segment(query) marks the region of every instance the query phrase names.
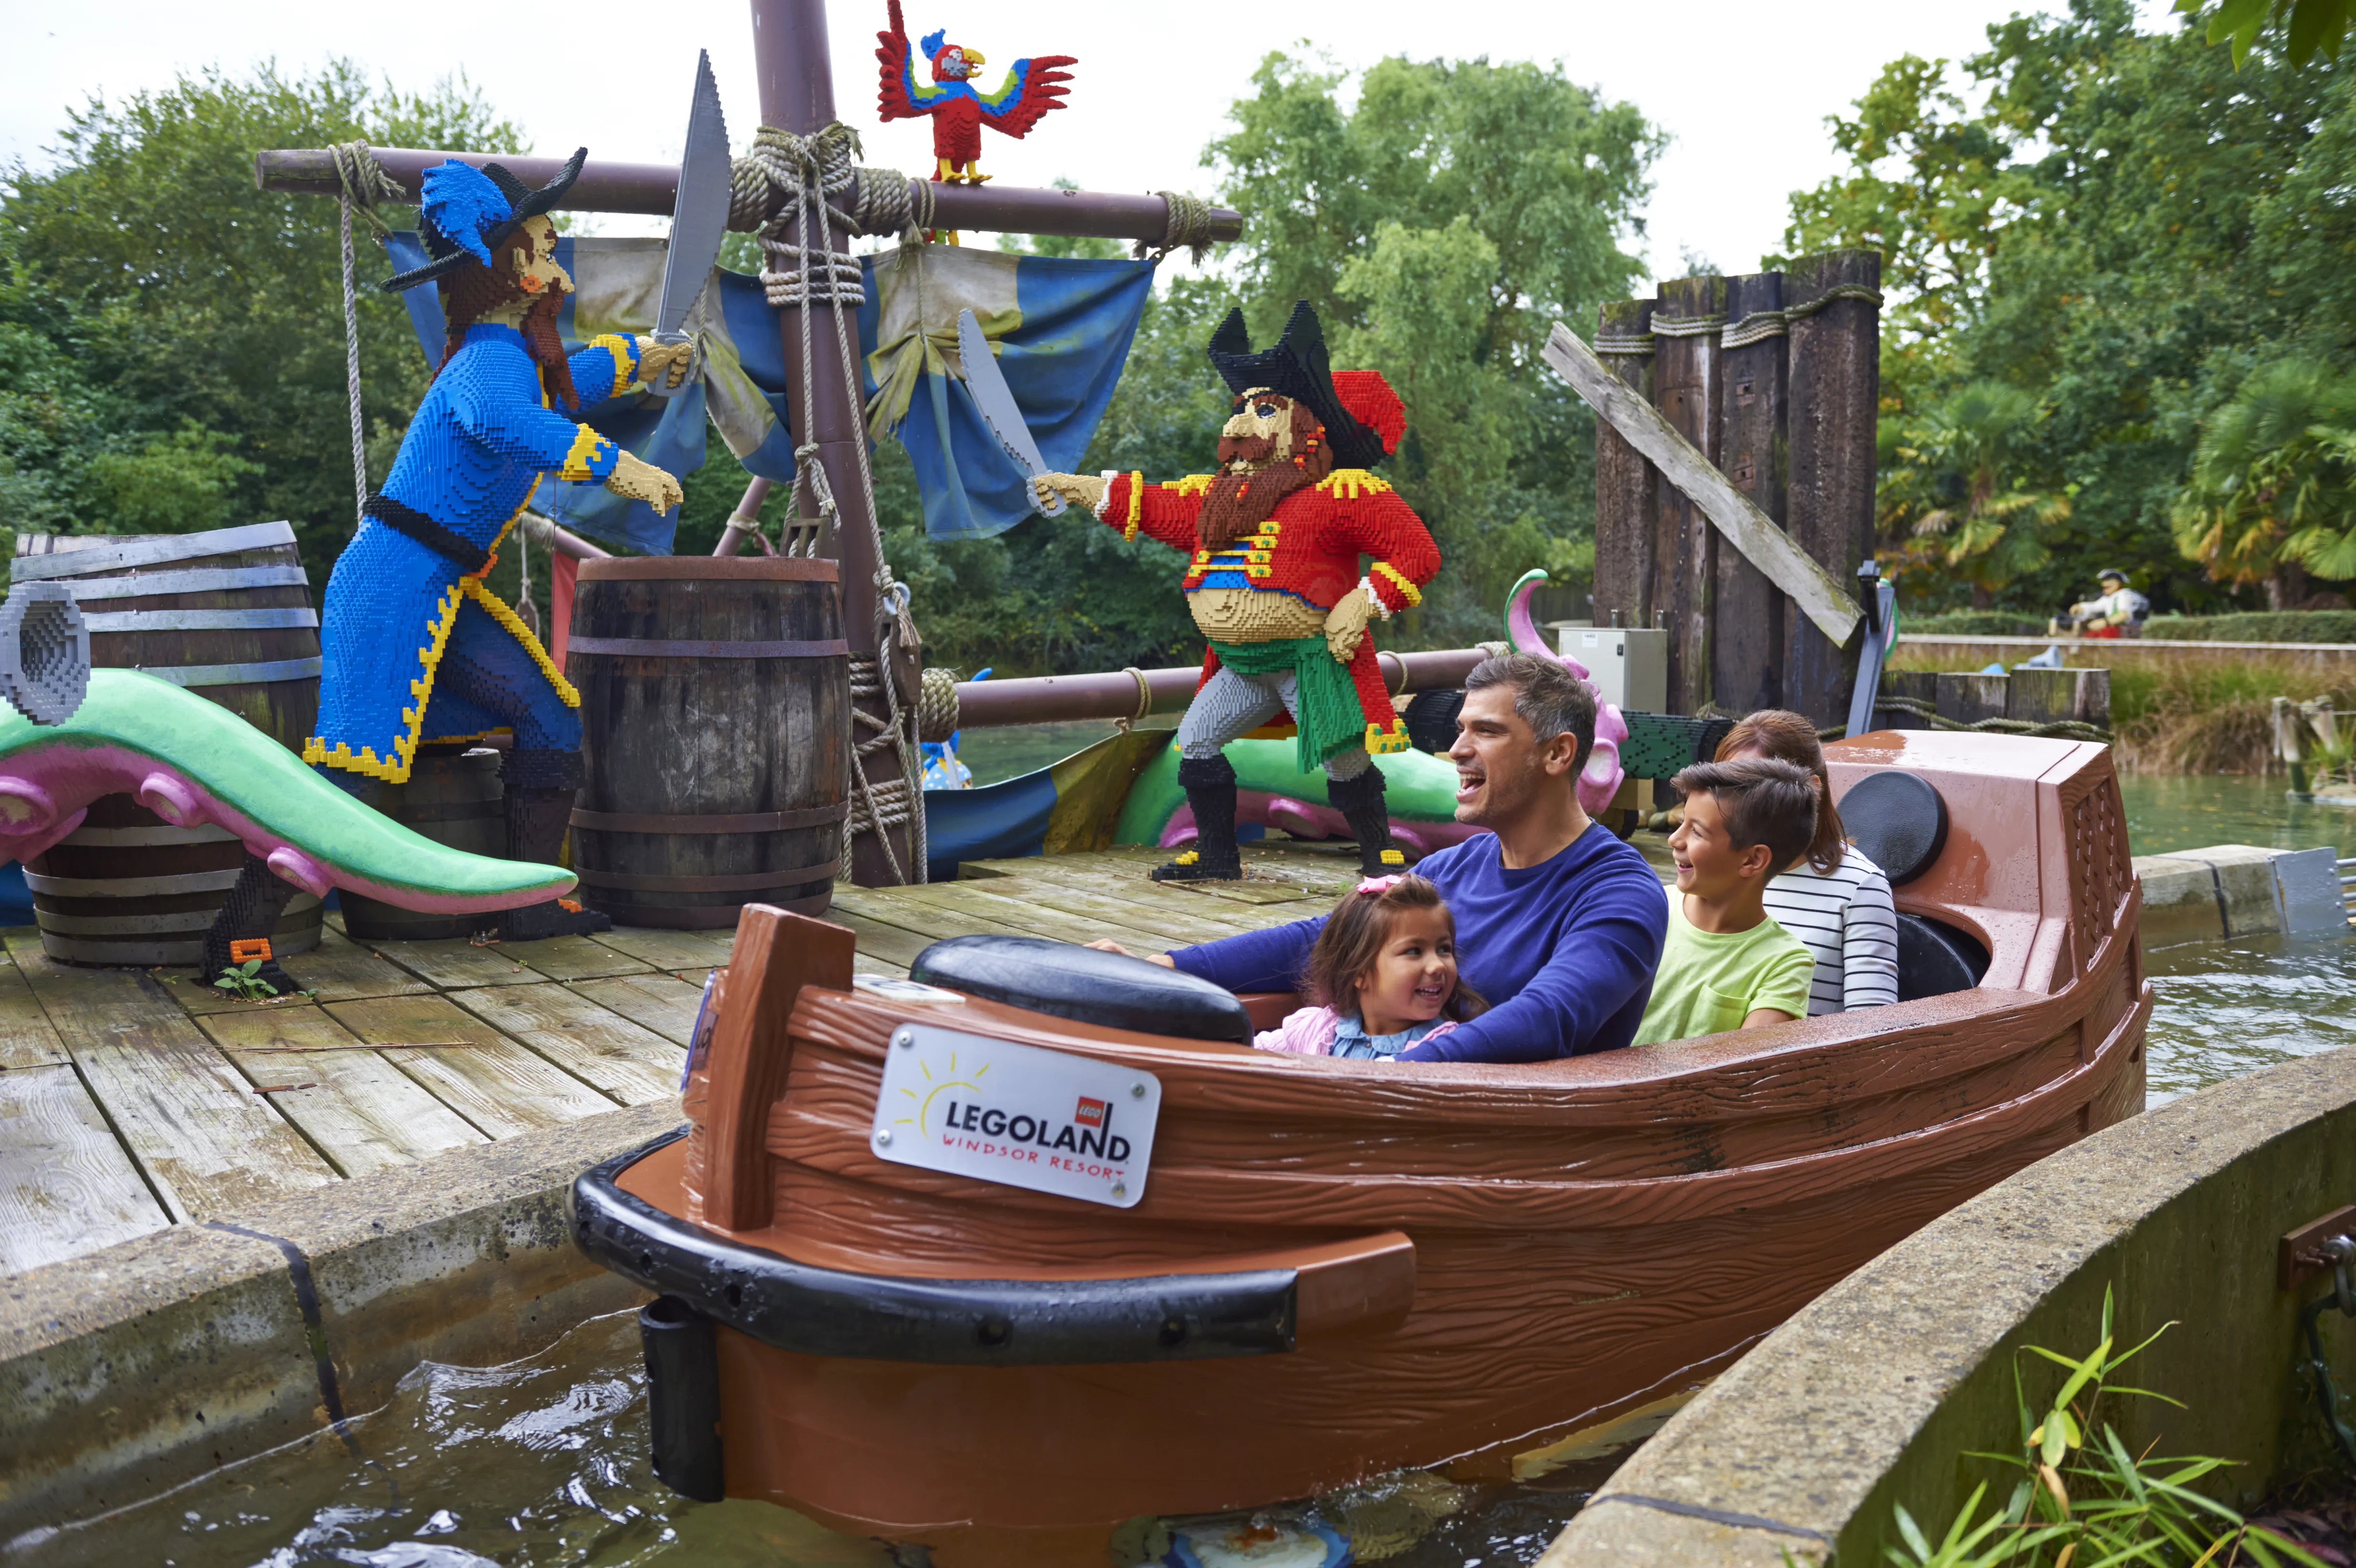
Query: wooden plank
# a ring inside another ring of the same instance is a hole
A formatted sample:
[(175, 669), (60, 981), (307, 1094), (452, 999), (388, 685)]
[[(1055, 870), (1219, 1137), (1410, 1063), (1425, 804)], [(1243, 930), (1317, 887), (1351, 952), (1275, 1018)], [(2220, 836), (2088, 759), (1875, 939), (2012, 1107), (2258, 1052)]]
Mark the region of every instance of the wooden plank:
[[(380, 1047), (383, 1057), (492, 1140), (563, 1124), (614, 1108), (612, 1101), (437, 994), (359, 999), (327, 1006), (325, 1011), (359, 1039)], [(470, 1040), (475, 1049), (396, 1049), (405, 1042)]]
[(972, 888), (980, 897), (1053, 908), (1065, 914), (1099, 919), (1148, 933), (1179, 944), (1213, 941), (1246, 928), (1238, 922), (1207, 915), (1198, 904), (1187, 905), (1166, 900), (1130, 900), (1098, 890), (1084, 882), (1063, 882), (1026, 879), (1001, 879), (983, 882), (948, 885)]
[[(1672, 713), (1695, 713), (1713, 700), (1711, 657), (1717, 562), (1717, 536), (1701, 507), (1675, 485), (1659, 489), (1653, 598), (1657, 623), (1667, 628), (1667, 707)], [(1703, 276), (1663, 281), (1653, 319), (1655, 404), (1665, 421), (1716, 471), (1719, 449), (1718, 325), (1726, 319), (1726, 280)], [(1704, 330), (1677, 331), (1681, 325)]]
[[(1001, 933), (1037, 935), (1082, 944), (1105, 936), (1130, 947), (1167, 943), (1155, 933), (1094, 918), (1069, 914), (1054, 906), (961, 891), (959, 884), (948, 883), (931, 889), (858, 890), (858, 901), (872, 916), (924, 923), (947, 914), (971, 923), (971, 933), (992, 934)], [(838, 897), (838, 907), (850, 907), (853, 901)]]
[[(1783, 277), (1774, 272), (1728, 278), (1725, 332), (1719, 368), (1719, 465), (1732, 483), (1780, 528), (1785, 519), (1788, 458), (1786, 419), (1786, 336), (1782, 330), (1748, 343), (1732, 343), (1747, 318), (1780, 327)], [(1735, 714), (1783, 706), (1785, 596), (1738, 549), (1718, 551), (1710, 645), (1711, 688), (1715, 702)]]
[[(376, 955), (365, 944), (354, 943), (337, 929), (324, 929), (318, 948), (280, 961), (299, 989), (310, 990), (315, 1002), (338, 1001), (365, 997), (425, 993), (433, 988), (425, 982)], [(174, 996), (192, 1014), (252, 1009), (253, 1005), (197, 982), (192, 974), (175, 976)]]
[(546, 977), (527, 967), (503, 944), (477, 946), (464, 939), (375, 943), (373, 951), (442, 990), (544, 983)]
[(412, 1164), (444, 1150), (485, 1142), (485, 1136), (376, 1052), (346, 1049), (319, 1051), (318, 1047), (349, 1047), (357, 1038), (316, 1006), (286, 1006), (241, 1012), (211, 1013), (200, 1023), (254, 1085), (309, 1084), (270, 1095), (271, 1101), (348, 1178), (387, 1168)]
[(55, 964), (40, 952), (37, 933), (10, 934), (6, 947), (150, 1184), (176, 1221), (232, 1214), (337, 1180), (330, 1167), (227, 1061), (152, 976), (134, 971), (75, 968)]
[[(1546, 360), (1681, 492), (1694, 500), (1716, 528), (1798, 604), (1809, 620), (1837, 644), (1845, 644), (1862, 615), (1847, 589), (1762, 514), (1651, 407), (1642, 402), (1563, 324), (1557, 323), (1542, 353)], [(1794, 451), (1794, 506), (1796, 517), (1797, 454)]]
[[(70, 1064), (70, 1055), (21, 973), (9, 962), (0, 958), (0, 1072)], [(34, 928), (21, 928), (21, 934), (37, 945), (37, 935)]]
[[(584, 936), (564, 935), (526, 943), (502, 944), (502, 951), (539, 974), (560, 982), (648, 972), (656, 966), (613, 947)], [(713, 960), (701, 960), (707, 969)]]
[(624, 1104), (648, 1104), (678, 1095), (684, 1053), (680, 1046), (560, 985), (543, 984), (527, 987), (498, 987), (451, 992), (448, 998), (573, 1075)]
[[(1599, 625), (1650, 626), (1657, 496), (1656, 470), (1606, 420), (1596, 422), (1596, 552), (1593, 575), (1593, 618)], [(1655, 302), (1647, 298), (1602, 304), (1599, 318), (1598, 341), (1620, 340), (1622, 350), (1600, 356), (1604, 366), (1646, 405), (1653, 403), (1655, 355), (1650, 337)]]
[(691, 1044), (693, 1024), (702, 995), (702, 987), (665, 972), (572, 981), (567, 987), (592, 1002), (663, 1037), (684, 1049)]
[(616, 928), (588, 939), (658, 969), (673, 972), (707, 969), (726, 965), (734, 938), (734, 928), (707, 931), (679, 931), (645, 928)]
[(2008, 707), (2009, 675), (1942, 672), (1935, 676), (1936, 707), (1940, 718), (1968, 725), (1988, 718), (2005, 718)]
[(852, 963), (853, 973), (859, 975), (871, 975), (906, 978), (910, 971), (907, 965), (892, 963), (862, 954), (854, 953)]
[(830, 911), (826, 920), (853, 932), (859, 955), (892, 965), (905, 966), (937, 938), (887, 922), (872, 919), (838, 908)]
[[(1794, 313), (1788, 344), (1791, 453), (1786, 520), (1792, 540), (1837, 584), (1853, 585), (1858, 562), (1873, 549), (1879, 407), (1879, 308), (1871, 297), (1833, 297), (1838, 290), (1875, 294), (1880, 283), (1880, 255), (1870, 250), (1842, 250), (1797, 258), (1784, 267), (1785, 308)], [(1825, 726), (1847, 721), (1855, 678), (1854, 656), (1846, 651), (1848, 635), (1812, 615), (1785, 617), (1784, 704)]]
[(2055, 669), (2014, 668), (2009, 674), (2007, 717), (2040, 724), (2074, 720), (2105, 729), (2110, 727), (2110, 671), (2106, 669), (2070, 668)]
[(0, 1072), (0, 1275), (71, 1258), (171, 1224), (71, 1065), (37, 1065)]

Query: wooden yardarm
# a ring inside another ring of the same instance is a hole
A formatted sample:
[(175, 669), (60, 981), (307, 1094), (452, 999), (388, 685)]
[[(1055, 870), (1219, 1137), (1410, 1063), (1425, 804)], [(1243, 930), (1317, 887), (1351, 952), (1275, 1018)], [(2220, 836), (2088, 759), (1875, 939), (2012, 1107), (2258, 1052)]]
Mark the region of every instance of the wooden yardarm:
[[(1835, 578), (1849, 581), (1871, 545), (1878, 375), (1879, 253), (1847, 249), (1798, 259), (1781, 272), (1665, 281), (1656, 299), (1617, 302), (1601, 306), (1596, 348), (1607, 365)], [(1786, 707), (1829, 726), (1847, 717), (1854, 651), (1836, 646), (1607, 421), (1598, 421), (1595, 620), (1668, 629), (1668, 706), (1673, 712)]]

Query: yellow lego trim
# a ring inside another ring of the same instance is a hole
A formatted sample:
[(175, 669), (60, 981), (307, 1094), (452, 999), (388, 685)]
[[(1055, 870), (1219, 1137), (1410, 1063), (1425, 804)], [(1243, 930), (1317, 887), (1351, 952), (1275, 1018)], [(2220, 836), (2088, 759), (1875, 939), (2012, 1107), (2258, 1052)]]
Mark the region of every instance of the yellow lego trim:
[(1130, 485), (1128, 513), (1123, 532), (1125, 540), (1134, 540), (1141, 524), (1142, 500), (1145, 485), (1141, 472), (1132, 472), (1130, 475)]
[(1406, 863), (1403, 852), (1394, 848), (1379, 852), (1378, 860), (1385, 865), (1396, 865), (1403, 867)]
[(1182, 496), (1205, 494), (1218, 476), (1209, 475), (1186, 475), (1162, 487)]
[(1377, 561), (1373, 564), (1371, 571), (1381, 575), (1399, 589), (1410, 607), (1419, 604), (1421, 596), (1418, 587), (1402, 573), (1386, 562)]
[(1403, 721), (1395, 720), (1389, 728), (1370, 721), (1366, 726), (1365, 748), (1371, 755), (1401, 752), (1411, 748), (1411, 741), (1405, 731)]
[(1344, 499), (1354, 499), (1363, 494), (1381, 494), (1389, 492), (1392, 487), (1371, 473), (1362, 469), (1336, 469), (1315, 486), (1316, 490)]
[(594, 477), (589, 464), (610, 443), (587, 425), (578, 427), (573, 443), (558, 472), (558, 477), (566, 481), (582, 482)]
[(463, 578), (461, 585), (467, 596), (475, 600), (505, 630), (515, 637), (535, 662), (566, 706), (577, 709), (581, 704), (578, 692), (554, 663), (536, 635), (509, 605), (489, 591), (478, 578)]
[(606, 398), (617, 396), (638, 379), (637, 344), (634, 339), (617, 335), (603, 334), (592, 338), (589, 347), (605, 347), (615, 360), (615, 382)]

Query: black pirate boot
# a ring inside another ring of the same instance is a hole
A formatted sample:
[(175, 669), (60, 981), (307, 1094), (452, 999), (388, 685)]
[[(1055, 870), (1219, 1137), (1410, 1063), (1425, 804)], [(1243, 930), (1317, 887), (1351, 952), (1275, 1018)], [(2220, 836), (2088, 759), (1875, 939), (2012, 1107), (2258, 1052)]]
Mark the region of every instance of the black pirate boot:
[(295, 989), (294, 982), (277, 965), (270, 942), (276, 924), (296, 888), (272, 871), (264, 859), (249, 851), (227, 901), (205, 935), (200, 962), (199, 980), (208, 987), (250, 961), (260, 960), (260, 966), (251, 977), (271, 987), (275, 993), (283, 996)]
[[(502, 765), (508, 859), (555, 864), (567, 829), (582, 770), (579, 752), (546, 749), (519, 749), (509, 752)], [(501, 941), (529, 941), (561, 935), (584, 935), (611, 929), (610, 916), (584, 909), (576, 900), (565, 898), (504, 911), (498, 919), (497, 934)]]
[(1177, 774), (1195, 820), (1197, 837), (1193, 847), (1151, 872), (1152, 880), (1164, 881), (1231, 880), (1243, 877), (1236, 833), (1237, 785), (1235, 770), (1223, 754), (1206, 759), (1182, 758)]
[(1393, 845), (1386, 803), (1385, 775), (1370, 761), (1365, 771), (1349, 780), (1328, 780), (1328, 802), (1343, 814), (1359, 847), (1362, 874), (1372, 876), (1400, 872), (1406, 869), (1405, 855)]

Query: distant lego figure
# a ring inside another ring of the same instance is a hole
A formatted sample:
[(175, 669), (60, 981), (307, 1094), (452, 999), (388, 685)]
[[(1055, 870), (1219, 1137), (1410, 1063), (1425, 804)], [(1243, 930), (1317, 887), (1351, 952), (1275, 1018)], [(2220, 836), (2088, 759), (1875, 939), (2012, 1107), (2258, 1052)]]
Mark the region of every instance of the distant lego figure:
[[(405, 783), (421, 744), (512, 732), (503, 766), (508, 854), (521, 860), (556, 861), (581, 776), (579, 696), (532, 632), (484, 582), (498, 548), (543, 476), (603, 485), (668, 513), (682, 497), (678, 481), (568, 416), (651, 378), (681, 379), (691, 347), (606, 335), (567, 357), (556, 318), (574, 283), (554, 259), (556, 235), (546, 216), (578, 174), (585, 150), (541, 190), (527, 189), (504, 167), (448, 161), (424, 174), (420, 223), (432, 261), (383, 284), (391, 293), (437, 281), (450, 336), (444, 358), (360, 528), (337, 562), (324, 599), (320, 726), (304, 758), (365, 801), (374, 781)], [(516, 941), (602, 930), (611, 923), (566, 900), (503, 913), (498, 934)]]
[(1073, 57), (1054, 55), (1015, 59), (997, 91), (984, 94), (971, 81), (986, 62), (979, 49), (948, 41), (946, 28), (923, 37), (920, 48), (929, 67), (930, 83), (916, 80), (916, 51), (911, 48), (898, 0), (889, 0), (889, 29), (878, 33), (880, 74), (879, 117), (884, 120), (931, 118), (937, 163), (936, 181), (976, 185), (991, 177), (979, 172), (982, 125), (1019, 140), (1047, 112), (1063, 107), (1069, 74), (1059, 68), (1076, 63)]
[(2094, 599), (2072, 604), (2064, 615), (2055, 617), (2049, 624), (2049, 635), (2062, 635), (2073, 634), (2092, 638), (2117, 638), (2137, 635), (2149, 612), (2148, 601), (2144, 595), (2129, 587), (2126, 573), (2116, 569), (2105, 569), (2097, 575), (2102, 592)]

